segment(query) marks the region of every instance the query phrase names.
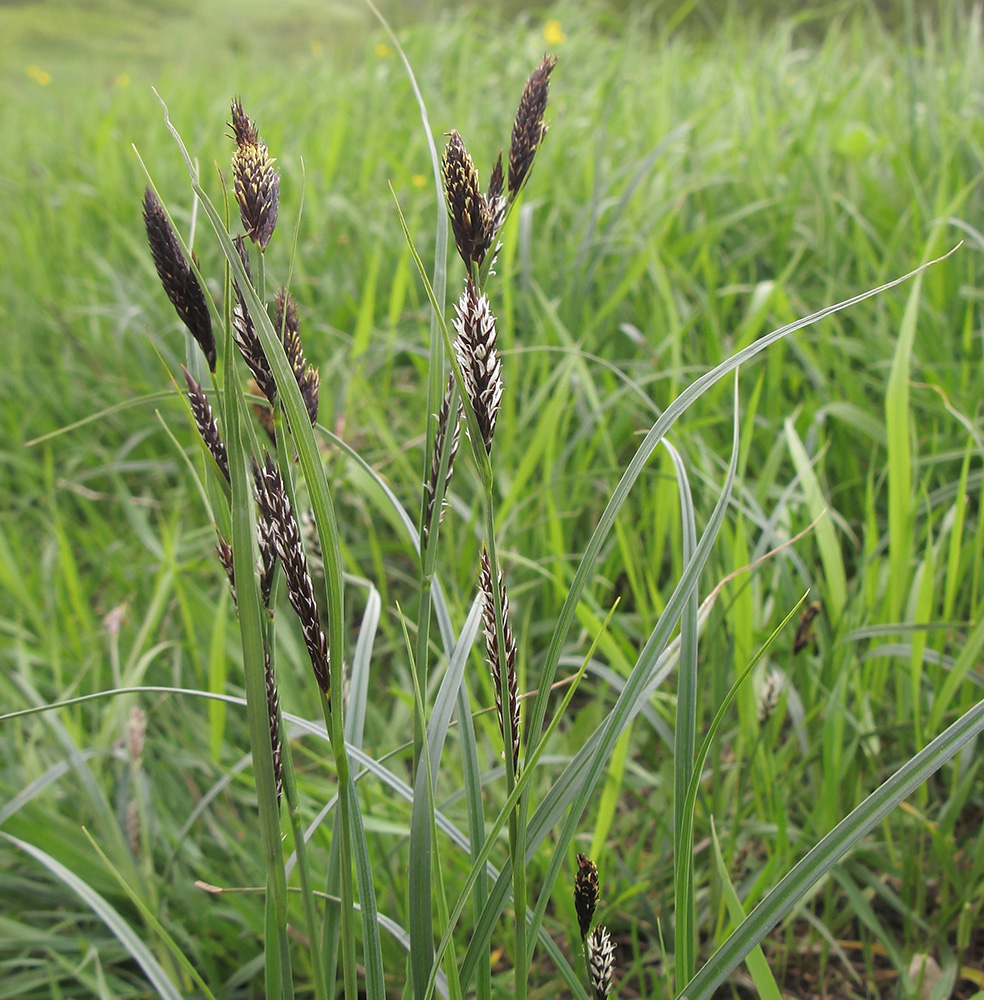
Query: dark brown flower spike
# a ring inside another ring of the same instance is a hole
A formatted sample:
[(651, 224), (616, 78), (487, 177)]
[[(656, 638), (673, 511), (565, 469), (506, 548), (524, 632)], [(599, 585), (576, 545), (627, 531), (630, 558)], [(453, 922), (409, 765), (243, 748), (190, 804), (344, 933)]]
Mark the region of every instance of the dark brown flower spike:
[(259, 389), (272, 405), (276, 402), (277, 392), (276, 383), (244, 299), (237, 286), (237, 301), (233, 307), (232, 324), (235, 341)]
[(312, 583), (301, 541), (300, 533), (280, 473), (272, 459), (268, 455), (257, 476), (259, 505), (263, 517), (271, 523), (278, 555), (283, 566), (289, 600), (301, 623), (302, 632), (309, 654), (317, 683), (323, 692), (330, 697), (330, 672), (327, 638), (321, 626)]
[[(494, 595), (490, 562), (486, 551), (483, 546), (480, 574), (480, 590), (482, 597), (483, 628), (486, 639), (487, 656), (494, 688), (494, 695), (500, 731), (506, 740), (501, 692), (501, 678), (502, 664), (500, 658), (494, 607)], [(512, 734), (511, 746), (514, 770), (518, 770), (520, 746), (520, 714), (518, 694), (518, 679), (516, 667), (516, 644), (509, 620), (509, 607), (502, 573), (500, 570), (498, 584), (503, 627), (502, 645), (505, 655), (505, 666)]]
[(269, 650), (264, 649), (264, 660), (266, 691), (269, 725), (275, 782), (277, 795), (278, 807), (281, 803), (283, 787), (283, 774), (282, 745), (280, 735), (280, 707), (278, 689)]
[(185, 375), (192, 414), (199, 432), (210, 453), (227, 482), (231, 482), (226, 447), (219, 434), (218, 426), (207, 398), (203, 389), (186, 368), (182, 367)]
[(235, 195), (240, 208), (241, 217), (247, 236), (260, 247), (261, 252), (265, 251), (276, 225), (279, 207), (279, 174), (265, 144), (259, 137), (257, 127), (245, 113), (240, 100), (236, 98), (232, 103), (232, 128), (237, 147), (232, 159)]
[(458, 132), (451, 130), (442, 161), (442, 168), (451, 225), (458, 251), (470, 275), (473, 263), (480, 265), (492, 244), (494, 236), (494, 219), (488, 203), (480, 188), (478, 172)]
[[(451, 373), (437, 418), (437, 425), (433, 447), (433, 454), (429, 479), (424, 485), (427, 497), (423, 522), (422, 548), (426, 547), (429, 538), (430, 528), (439, 480), (441, 455), (450, 429), (451, 434), (444, 485), (445, 495), (452, 476), (453, 465), (460, 441), (460, 423), (462, 412), (462, 405), (459, 397), (453, 420), (451, 416), (451, 407), (454, 385), (454, 375)], [(444, 510), (443, 504), (438, 517), (438, 525), (443, 520)]]
[(487, 452), (491, 451), (492, 441), (503, 390), (499, 358), (495, 348), (497, 336), (495, 322), (487, 296), (480, 295), (471, 279), (456, 306), (456, 317), (453, 322), (456, 335), (454, 347), (463, 378), (467, 398), (474, 410)]
[(550, 76), (556, 64), (556, 57), (544, 56), (541, 62), (528, 79), (518, 108), (512, 132), (509, 152), (508, 187), (510, 200), (515, 198), (527, 179), (539, 146), (548, 128), (543, 120), (547, 102)]
[(143, 212), (146, 232), (156, 269), (165, 291), (180, 318), (201, 348), (211, 371), (216, 371), (216, 347), (207, 304), (203, 290), (190, 264), (184, 256), (177, 236), (155, 192), (149, 186), (145, 191)]
[(508, 206), (508, 201), (503, 193), (503, 181), (502, 152), (500, 150), (490, 178), (489, 187), (486, 198), (493, 221), (493, 234), (497, 234), (504, 222)]
[(276, 296), (274, 325), (277, 332), (282, 338), (286, 355), (301, 393), (312, 427), (317, 421), (319, 399), (320, 377), (318, 371), (312, 366), (307, 365), (299, 333), (299, 325), (296, 308), (292, 297), (286, 287), (282, 287)]
[(600, 893), (598, 871), (596, 864), (584, 854), (577, 853), (578, 872), (575, 877), (573, 895), (582, 941), (586, 939), (598, 902)]

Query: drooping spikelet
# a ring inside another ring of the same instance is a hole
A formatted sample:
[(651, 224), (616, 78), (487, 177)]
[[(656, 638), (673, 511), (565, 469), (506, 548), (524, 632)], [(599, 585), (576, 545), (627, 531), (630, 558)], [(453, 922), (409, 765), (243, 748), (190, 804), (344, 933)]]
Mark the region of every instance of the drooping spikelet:
[[(487, 552), (483, 546), (480, 574), (480, 589), (482, 597), (483, 630), (486, 638), (487, 656), (494, 688), (496, 708), (500, 730), (506, 740), (501, 693), (501, 674), (503, 665), (500, 658), (494, 606), (494, 597), (491, 567)], [(504, 650), (506, 678), (508, 693), (508, 708), (512, 732), (512, 753), (514, 769), (518, 769), (520, 745), (520, 715), (518, 693), (518, 680), (516, 668), (516, 644), (509, 620), (509, 608), (503, 573), (499, 571), (498, 585), (503, 627), (502, 646)]]
[(584, 854), (577, 853), (578, 872), (575, 876), (573, 897), (582, 941), (586, 939), (598, 902), (600, 893), (598, 871), (596, 864)]
[(599, 925), (588, 936), (586, 944), (586, 955), (591, 987), (597, 1000), (607, 1000), (612, 988), (614, 965), (614, 953), (615, 947), (606, 928)]
[(508, 188), (510, 199), (515, 198), (528, 176), (538, 149), (547, 129), (543, 119), (548, 97), (550, 75), (556, 63), (556, 57), (544, 56), (541, 62), (528, 79), (515, 118), (509, 151)]
[(268, 456), (259, 471), (258, 503), (262, 514), (272, 525), (278, 555), (283, 566), (289, 600), (298, 616), (317, 682), (324, 693), (330, 696), (330, 672), (327, 639), (321, 626), (311, 578), (308, 569), (298, 527), (280, 473), (272, 459)]
[(231, 594), (234, 603), (237, 603), (237, 596), (235, 580), (233, 550), (229, 542), (223, 537), (221, 533), (217, 533), (218, 540), (216, 546), (216, 552), (227, 577), (230, 586)]
[(260, 248), (261, 252), (265, 251), (276, 225), (279, 207), (279, 174), (265, 144), (259, 137), (257, 127), (245, 113), (240, 100), (236, 98), (232, 103), (232, 128), (237, 147), (232, 159), (235, 194), (246, 233)]
[(317, 421), (319, 399), (320, 377), (317, 369), (307, 364), (299, 333), (299, 324), (296, 307), (293, 299), (286, 287), (282, 287), (276, 296), (275, 303), (274, 326), (284, 345), (286, 355), (301, 393), (312, 427)]
[(488, 202), (481, 191), (478, 172), (458, 132), (452, 129), (442, 160), (442, 168), (451, 226), (458, 251), (470, 275), (473, 263), (480, 265), (491, 246), (494, 236), (494, 218)]
[(500, 363), (495, 347), (497, 337), (495, 322), (487, 296), (480, 295), (471, 279), (456, 306), (456, 317), (452, 323), (457, 335), (453, 346), (462, 372), (467, 398), (474, 410), (487, 453), (491, 451), (492, 441), (503, 390)]
[(280, 710), (278, 688), (269, 650), (265, 648), (264, 653), (264, 664), (269, 725), (275, 782), (277, 795), (278, 807), (280, 806), (283, 787), (283, 772), (282, 749), (280, 734)]
[(203, 290), (192, 268), (182, 252), (179, 240), (155, 192), (149, 186), (145, 191), (143, 212), (146, 232), (156, 269), (165, 291), (180, 318), (201, 348), (211, 371), (216, 371), (216, 347), (207, 304)]
[[(437, 494), (441, 456), (450, 429), (451, 436), (448, 446), (447, 466), (444, 481), (444, 489), (445, 495), (452, 476), (453, 465), (460, 441), (460, 425), (462, 406), (459, 397), (453, 420), (451, 416), (451, 408), (454, 386), (454, 377), (451, 373), (437, 418), (437, 425), (433, 447), (433, 454), (429, 479), (424, 485), (426, 493), (426, 503), (423, 522), (422, 549), (426, 547), (429, 537), (431, 521)], [(438, 517), (438, 524), (443, 520), (444, 510), (443, 505)]]
[(276, 402), (277, 391), (275, 380), (244, 299), (237, 286), (237, 301), (233, 308), (232, 323), (235, 341), (259, 389), (272, 405)]
[(227, 482), (231, 481), (225, 444), (221, 439), (213, 412), (203, 389), (186, 368), (182, 366), (185, 375), (192, 414), (199, 432), (210, 453)]

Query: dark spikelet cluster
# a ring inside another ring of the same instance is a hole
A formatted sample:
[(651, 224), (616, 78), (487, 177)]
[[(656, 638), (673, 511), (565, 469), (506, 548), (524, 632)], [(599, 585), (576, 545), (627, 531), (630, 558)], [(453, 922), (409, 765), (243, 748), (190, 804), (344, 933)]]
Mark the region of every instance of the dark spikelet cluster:
[(260, 391), (270, 402), (272, 406), (275, 402), (277, 393), (275, 380), (244, 299), (237, 286), (237, 301), (233, 308), (232, 323), (235, 341)]
[(282, 749), (280, 730), (280, 710), (278, 688), (269, 650), (265, 649), (264, 660), (266, 692), (274, 774), (277, 794), (278, 808), (281, 803), (283, 787), (283, 772)]
[(527, 179), (539, 146), (547, 130), (543, 120), (548, 97), (550, 75), (556, 64), (556, 57), (545, 56), (528, 79), (516, 115), (512, 132), (509, 152), (508, 187), (510, 198), (515, 198)]
[(490, 178), (489, 187), (486, 198), (493, 220), (493, 234), (498, 233), (504, 223), (509, 202), (503, 193), (503, 181), (502, 151), (500, 150)]
[(588, 936), (586, 944), (586, 955), (591, 987), (596, 1000), (606, 1000), (612, 989), (615, 947), (606, 928), (599, 925)]
[(216, 548), (216, 552), (227, 577), (234, 603), (237, 603), (233, 554), (232, 548), (228, 541), (219, 533)]
[(191, 266), (182, 252), (178, 238), (155, 192), (149, 186), (145, 191), (143, 213), (147, 237), (157, 272), (167, 296), (180, 318), (201, 348), (211, 371), (215, 371), (217, 356), (209, 311), (203, 290)]
[(577, 853), (578, 872), (575, 877), (573, 897), (582, 941), (586, 939), (599, 900), (600, 892), (598, 870), (596, 864), (584, 854)]
[[(260, 591), (264, 606), (272, 618), (273, 612), (270, 603), (277, 558), (277, 550), (275, 528), (271, 520), (261, 508), (257, 523), (257, 537), (259, 553), (258, 567)], [(259, 467), (254, 460), (253, 465), (254, 485), (258, 499), (263, 487)]]
[(205, 444), (227, 482), (231, 482), (226, 447), (219, 434), (218, 426), (207, 398), (203, 389), (186, 368), (182, 365), (188, 389), (188, 395), (193, 417), (197, 428)]
[(481, 191), (478, 172), (458, 132), (451, 130), (442, 161), (442, 168), (451, 226), (459, 254), (471, 275), (473, 264), (481, 265), (494, 240), (494, 217), (488, 201)]
[(265, 144), (259, 137), (257, 127), (245, 113), (240, 100), (236, 98), (232, 103), (232, 128), (237, 147), (232, 159), (235, 194), (246, 235), (264, 252), (276, 226), (279, 207), (279, 174)]
[[(495, 694), (495, 700), (499, 726), (505, 743), (505, 730), (501, 697), (501, 666), (494, 608), (494, 595), (491, 568), (487, 552), (483, 547), (480, 574), (480, 588), (482, 599), (483, 628), (486, 639), (486, 648)], [(497, 581), (502, 614), (503, 630), (502, 644), (505, 654), (505, 666), (512, 734), (512, 754), (514, 770), (518, 770), (520, 745), (520, 720), (518, 690), (518, 680), (516, 668), (516, 644), (509, 620), (509, 606), (501, 570)]]
[(462, 374), (467, 398), (474, 410), (487, 453), (491, 451), (492, 441), (503, 390), (500, 363), (495, 347), (497, 337), (495, 322), (487, 296), (479, 295), (473, 282), (469, 281), (456, 307), (456, 318), (452, 322), (457, 336), (453, 346)]
[[(427, 546), (439, 482), (441, 456), (450, 430), (451, 436), (448, 445), (448, 452), (444, 486), (445, 494), (451, 480), (454, 460), (460, 443), (460, 422), (462, 411), (461, 401), (458, 399), (453, 420), (451, 416), (452, 401), (454, 394), (454, 377), (452, 372), (437, 417), (437, 426), (433, 448), (433, 454), (429, 479), (424, 485), (427, 499), (423, 523), (422, 549)], [(438, 518), (438, 524), (443, 520), (444, 510), (443, 505)]]
[(286, 287), (282, 287), (276, 296), (274, 326), (284, 345), (286, 355), (299, 388), (312, 426), (317, 422), (319, 400), (320, 378), (317, 369), (307, 364), (299, 334), (299, 325), (296, 308), (292, 297)]
[(289, 600), (298, 616), (317, 682), (323, 692), (330, 697), (330, 672), (327, 639), (321, 626), (311, 578), (309, 573), (298, 527), (278, 469), (268, 455), (259, 471), (258, 503), (263, 517), (271, 523), (276, 544), (277, 553), (283, 566)]

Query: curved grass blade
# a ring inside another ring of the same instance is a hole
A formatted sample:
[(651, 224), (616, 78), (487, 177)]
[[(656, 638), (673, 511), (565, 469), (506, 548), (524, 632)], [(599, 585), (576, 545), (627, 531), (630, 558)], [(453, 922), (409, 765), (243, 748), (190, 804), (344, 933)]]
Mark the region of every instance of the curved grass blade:
[(827, 873), (901, 802), (972, 740), (984, 730), (984, 702), (982, 700), (912, 758), (847, 816), (806, 855), (768, 894), (721, 946), (678, 995), (678, 1000), (708, 1000), (731, 972), (780, 921), (792, 912), (810, 890)]
[(79, 896), (106, 925), (144, 972), (149, 982), (163, 1000), (182, 1000), (182, 995), (136, 932), (107, 900), (71, 871), (43, 850), (1, 831), (0, 836), (37, 860), (55, 877)]

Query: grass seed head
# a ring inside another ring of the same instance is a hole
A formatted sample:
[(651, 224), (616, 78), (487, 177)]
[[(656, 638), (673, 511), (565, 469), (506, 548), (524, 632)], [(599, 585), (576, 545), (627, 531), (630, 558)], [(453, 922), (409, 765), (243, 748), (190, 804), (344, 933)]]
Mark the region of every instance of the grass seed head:
[(314, 426), (317, 422), (319, 407), (320, 377), (319, 370), (309, 364), (298, 383), (311, 425)]
[(587, 936), (587, 961), (591, 987), (597, 1000), (606, 1000), (611, 991), (614, 967), (614, 953), (615, 947), (606, 928), (599, 925)]
[[(461, 402), (459, 397), (453, 422), (451, 416), (451, 408), (454, 386), (454, 375), (451, 373), (437, 418), (437, 426), (434, 439), (432, 460), (429, 478), (424, 485), (427, 498), (423, 522), (422, 549), (427, 545), (437, 492), (441, 457), (449, 429), (451, 433), (444, 484), (445, 495), (451, 479), (454, 461), (460, 441), (460, 424), (462, 412)], [(443, 504), (438, 517), (438, 523), (443, 522), (444, 510)]]
[(233, 551), (229, 542), (218, 532), (218, 540), (216, 546), (216, 552), (227, 577), (230, 586), (231, 594), (234, 603), (237, 603), (237, 596), (235, 582)]
[(226, 447), (219, 434), (218, 426), (207, 398), (203, 389), (186, 368), (182, 366), (185, 375), (192, 414), (197, 428), (210, 453), (227, 482), (231, 482)]
[(253, 321), (240, 290), (236, 286), (237, 300), (233, 308), (232, 324), (235, 341), (255, 381), (258, 388), (271, 404), (275, 403), (277, 395), (276, 382), (256, 331)]
[(278, 808), (281, 803), (283, 787), (283, 772), (282, 749), (280, 734), (280, 710), (278, 689), (269, 649), (265, 647), (264, 654), (264, 660), (266, 693), (274, 775), (277, 794)]
[(191, 266), (183, 254), (177, 235), (154, 191), (148, 187), (145, 191), (143, 212), (146, 232), (156, 269), (165, 291), (180, 318), (201, 348), (212, 372), (216, 370), (216, 347), (207, 304), (203, 290)]
[[(480, 574), (480, 588), (483, 600), (482, 611), (488, 661), (493, 682), (496, 708), (500, 730), (506, 740), (501, 693), (501, 664), (494, 606), (494, 597), (491, 567), (487, 552), (483, 546)], [(498, 583), (503, 629), (503, 647), (505, 654), (505, 666), (512, 734), (512, 753), (514, 770), (518, 770), (520, 745), (520, 715), (518, 693), (518, 678), (516, 668), (516, 641), (510, 625), (508, 600), (504, 584), (504, 575), (500, 570)]]
[(573, 897), (582, 941), (586, 938), (599, 900), (600, 892), (598, 872), (596, 864), (584, 854), (577, 853), (578, 870), (575, 876)]
[(287, 358), (301, 393), (312, 427), (317, 421), (319, 402), (320, 377), (318, 370), (312, 366), (307, 365), (299, 332), (299, 323), (295, 302), (285, 286), (280, 289), (275, 299), (274, 327), (282, 340)]
[(543, 119), (548, 97), (550, 75), (557, 61), (555, 57), (545, 55), (539, 65), (528, 78), (515, 118), (509, 151), (508, 188), (510, 199), (516, 198), (528, 176), (540, 144), (548, 128)]
[(456, 335), (454, 347), (463, 378), (467, 397), (474, 410), (488, 454), (491, 450), (492, 442), (503, 390), (500, 361), (495, 347), (497, 336), (495, 322), (487, 296), (480, 295), (470, 279), (456, 307), (456, 317), (453, 322)]
[(279, 174), (265, 144), (259, 137), (257, 127), (245, 113), (240, 100), (236, 98), (232, 103), (232, 128), (237, 147), (232, 159), (235, 195), (240, 208), (241, 217), (247, 236), (260, 247), (261, 252), (265, 251), (276, 225), (279, 207)]
[(486, 197), (493, 220), (493, 234), (497, 234), (504, 223), (508, 206), (508, 202), (503, 193), (503, 185), (504, 181), (501, 150), (500, 150), (490, 178), (488, 193)]
[(494, 236), (494, 219), (488, 203), (480, 188), (478, 172), (458, 132), (451, 130), (442, 161), (442, 168), (451, 225), (458, 251), (470, 275), (473, 263), (480, 266), (492, 244)]
[(330, 697), (330, 672), (327, 638), (321, 626), (312, 582), (303, 548), (299, 529), (279, 471), (271, 458), (267, 455), (264, 465), (259, 467), (256, 475), (258, 503), (263, 517), (271, 523), (277, 552), (283, 566), (289, 600), (301, 623), (302, 631), (317, 682), (322, 691)]

